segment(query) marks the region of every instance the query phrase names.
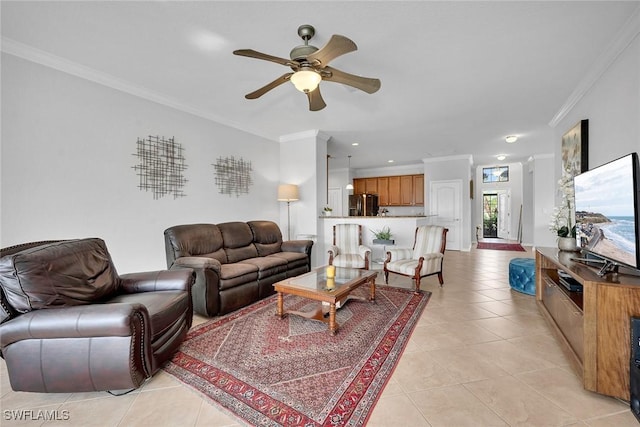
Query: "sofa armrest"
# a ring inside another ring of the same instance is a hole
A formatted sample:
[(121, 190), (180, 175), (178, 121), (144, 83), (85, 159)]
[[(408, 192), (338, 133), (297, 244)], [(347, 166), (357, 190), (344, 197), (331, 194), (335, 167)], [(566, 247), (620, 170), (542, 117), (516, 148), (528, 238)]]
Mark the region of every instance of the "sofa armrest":
[[(147, 309), (141, 304), (96, 304), (36, 310), (21, 315), (0, 325), (0, 348), (4, 348), (11, 344), (22, 340), (33, 339), (86, 338), (99, 337), (125, 337), (134, 335), (136, 328), (149, 328), (149, 315)], [(148, 330), (144, 335), (149, 336)]]
[(133, 293), (150, 292), (170, 290), (179, 290), (190, 291), (192, 285), (195, 279), (193, 270), (189, 269), (177, 269), (173, 270), (165, 270), (149, 272), (144, 272), (124, 274), (120, 276), (120, 286), (122, 290), (127, 293)]
[(292, 252), (305, 253), (310, 257), (311, 253), (311, 249), (313, 245), (313, 240), (290, 240), (288, 241), (283, 241), (281, 245), (281, 252)]
[(221, 263), (217, 259), (205, 257), (180, 257), (175, 260), (173, 266), (182, 268), (201, 269), (205, 269), (209, 268), (214, 270), (218, 273), (220, 273), (221, 267)]

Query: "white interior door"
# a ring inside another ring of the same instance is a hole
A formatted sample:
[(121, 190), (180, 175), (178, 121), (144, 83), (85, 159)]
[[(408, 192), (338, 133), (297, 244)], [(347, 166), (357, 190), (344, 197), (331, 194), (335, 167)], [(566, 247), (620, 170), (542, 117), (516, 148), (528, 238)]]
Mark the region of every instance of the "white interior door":
[(342, 188), (338, 187), (333, 188), (329, 188), (328, 195), (328, 206), (332, 208), (333, 214), (339, 216), (343, 216), (344, 214), (342, 210), (343, 203), (342, 202)]
[(460, 250), (462, 245), (462, 180), (451, 180), (449, 181), (433, 181), (430, 185), (430, 215), (433, 215), (431, 223), (448, 228), (446, 250)]
[(498, 204), (497, 227), (497, 234), (498, 238), (509, 239), (510, 237), (511, 212), (510, 193), (509, 191), (498, 191)]

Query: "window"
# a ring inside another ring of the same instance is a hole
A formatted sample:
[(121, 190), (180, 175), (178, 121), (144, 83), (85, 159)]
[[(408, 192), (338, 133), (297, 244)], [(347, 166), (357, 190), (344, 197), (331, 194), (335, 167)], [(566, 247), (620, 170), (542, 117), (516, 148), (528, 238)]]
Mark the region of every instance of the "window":
[(483, 168), (483, 183), (502, 182), (509, 182), (509, 166), (495, 166), (497, 167)]

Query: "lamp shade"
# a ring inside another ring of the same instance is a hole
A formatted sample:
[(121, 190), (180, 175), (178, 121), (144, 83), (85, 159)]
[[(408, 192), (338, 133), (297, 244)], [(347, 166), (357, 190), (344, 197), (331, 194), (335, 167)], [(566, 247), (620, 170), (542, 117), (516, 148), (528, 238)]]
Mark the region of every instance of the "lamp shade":
[(278, 186), (278, 196), (277, 201), (295, 201), (299, 200), (299, 190), (297, 185), (291, 184), (282, 184)]
[(294, 73), (290, 78), (291, 81), (298, 90), (305, 93), (314, 91), (318, 86), (321, 80), (321, 76), (317, 72), (308, 70), (301, 70)]

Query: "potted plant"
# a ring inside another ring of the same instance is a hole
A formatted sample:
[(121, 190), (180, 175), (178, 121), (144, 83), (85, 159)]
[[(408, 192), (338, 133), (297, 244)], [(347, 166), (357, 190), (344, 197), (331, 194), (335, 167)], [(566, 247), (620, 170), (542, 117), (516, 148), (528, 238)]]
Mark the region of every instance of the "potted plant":
[(331, 216), (332, 212), (332, 208), (328, 206), (326, 206), (323, 208), (323, 212), (325, 216)]
[(380, 230), (372, 230), (372, 231), (376, 239), (373, 239), (373, 243), (376, 244), (388, 245), (392, 245), (396, 242), (391, 239), (392, 234), (388, 225)]

